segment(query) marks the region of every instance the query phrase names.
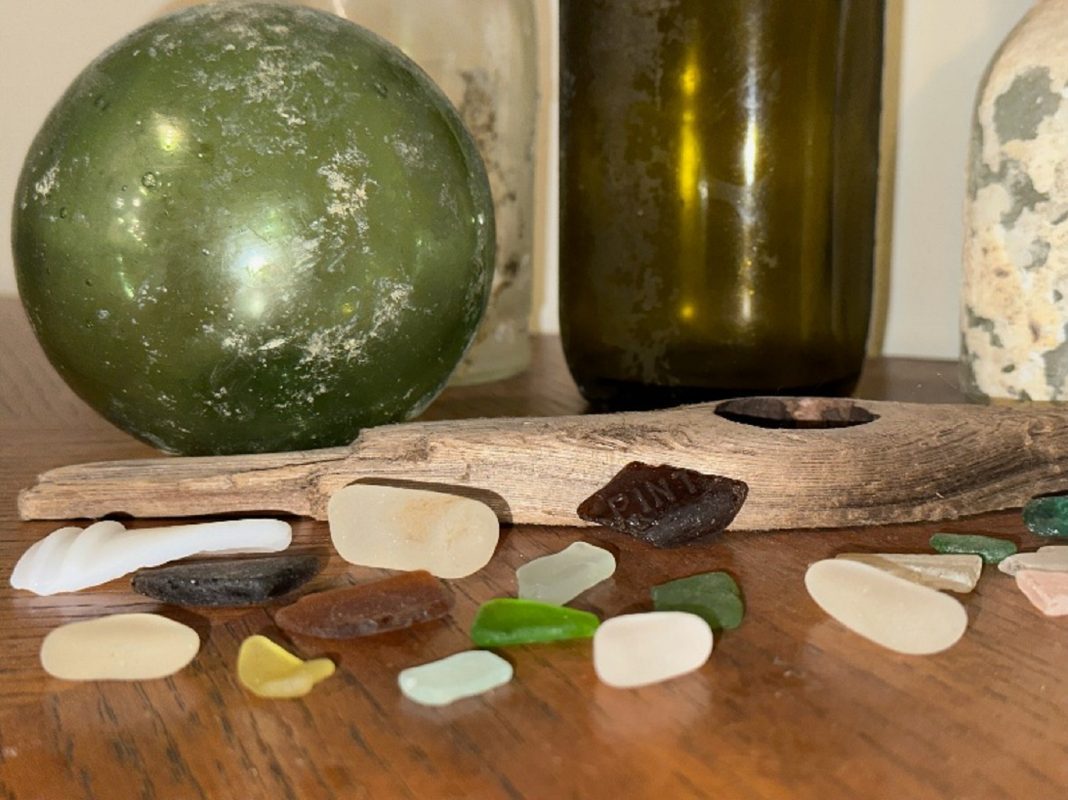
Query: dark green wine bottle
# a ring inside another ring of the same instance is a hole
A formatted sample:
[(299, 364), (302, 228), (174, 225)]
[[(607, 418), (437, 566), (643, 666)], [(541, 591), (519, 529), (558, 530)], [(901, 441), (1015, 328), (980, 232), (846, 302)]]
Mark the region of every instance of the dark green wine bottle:
[(583, 394), (596, 406), (623, 408), (654, 407), (742, 394), (844, 394), (854, 387), (864, 357), (871, 302), (876, 200), (884, 2), (874, 0), (561, 0), (560, 314), (567, 363)]

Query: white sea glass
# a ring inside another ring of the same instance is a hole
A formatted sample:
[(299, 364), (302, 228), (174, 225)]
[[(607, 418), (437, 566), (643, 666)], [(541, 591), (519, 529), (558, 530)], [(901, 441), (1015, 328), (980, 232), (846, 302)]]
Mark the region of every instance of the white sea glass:
[(1068, 546), (1062, 545), (1054, 545), (1040, 548), (1035, 552), (1017, 553), (1002, 560), (998, 565), (999, 570), (1010, 575), (1014, 575), (1024, 570), (1058, 572), (1068, 572)]
[(508, 683), (513, 675), (513, 668), (508, 661), (488, 651), (480, 650), (464, 652), (436, 661), (403, 670), (398, 676), (398, 683), (402, 693), (412, 701), (429, 706), (444, 706), (460, 699), (475, 696)]
[(557, 553), (535, 559), (517, 568), (518, 597), (559, 605), (563, 605), (614, 574), (616, 563), (614, 556), (608, 550), (583, 542), (576, 542)]
[(33, 545), (21, 557), (13, 570), (10, 582), (13, 587), (44, 595), (75, 591), (105, 583), (142, 568), (155, 566), (201, 553), (257, 553), (282, 551), (288, 547), (292, 540), (291, 526), (284, 521), (273, 519), (243, 519), (216, 522), (127, 530), (118, 522), (107, 520), (92, 524), (83, 531), (76, 528), (61, 528)]
[(935, 589), (966, 593), (973, 590), (981, 574), (983, 562), (981, 556), (965, 554), (894, 554), (848, 553), (838, 555), (837, 558), (854, 561), (876, 567), (904, 579)]
[(618, 616), (603, 622), (594, 635), (593, 654), (595, 673), (604, 684), (619, 688), (630, 688), (658, 683), (692, 672), (706, 663), (713, 649), (713, 636), (710, 626), (700, 617), (685, 612), (665, 611)]

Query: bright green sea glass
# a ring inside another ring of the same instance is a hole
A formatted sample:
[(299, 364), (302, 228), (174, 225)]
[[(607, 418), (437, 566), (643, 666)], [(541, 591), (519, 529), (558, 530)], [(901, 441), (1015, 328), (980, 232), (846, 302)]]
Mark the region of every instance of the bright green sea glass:
[(594, 614), (575, 609), (523, 599), (502, 598), (489, 601), (481, 606), (471, 629), (472, 640), (478, 647), (493, 647), (550, 642), (592, 637), (601, 622)]

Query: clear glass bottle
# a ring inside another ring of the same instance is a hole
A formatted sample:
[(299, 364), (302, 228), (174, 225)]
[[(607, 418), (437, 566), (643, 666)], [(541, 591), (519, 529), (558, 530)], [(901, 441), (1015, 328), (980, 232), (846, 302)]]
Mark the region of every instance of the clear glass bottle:
[(871, 306), (884, 16), (883, 0), (561, 0), (561, 157), (560, 288), (561, 330), (569, 367), (586, 398), (599, 407), (647, 407), (751, 393), (829, 394), (850, 392), (863, 362)]
[(474, 341), (451, 380), (453, 384), (481, 383), (506, 378), (525, 369), (530, 359), (529, 326), (533, 262), (535, 153), (538, 94), (536, 0), (317, 0), (318, 7), (330, 10), (374, 31), (402, 49), (432, 77), (457, 108), (478, 145), (486, 165), (494, 199), (497, 236), (496, 268), (489, 306)]

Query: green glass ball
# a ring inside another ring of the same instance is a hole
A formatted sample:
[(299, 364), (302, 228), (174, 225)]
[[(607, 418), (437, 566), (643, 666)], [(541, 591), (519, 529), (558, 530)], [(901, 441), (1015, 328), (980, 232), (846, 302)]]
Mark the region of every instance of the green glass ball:
[(454, 109), (428, 77), (394, 47), (356, 25), (326, 13), (285, 5), (228, 5), (191, 8), (142, 27), (97, 58), (73, 83), (47, 118), (25, 161), (15, 199), (13, 240), (18, 290), (35, 331), (52, 364), (82, 398), (119, 427), (167, 451), (189, 454), (238, 453), (310, 448), (348, 443), (362, 427), (411, 418), (436, 397), (470, 342), (487, 300), (494, 256), (493, 204), (482, 161)]

